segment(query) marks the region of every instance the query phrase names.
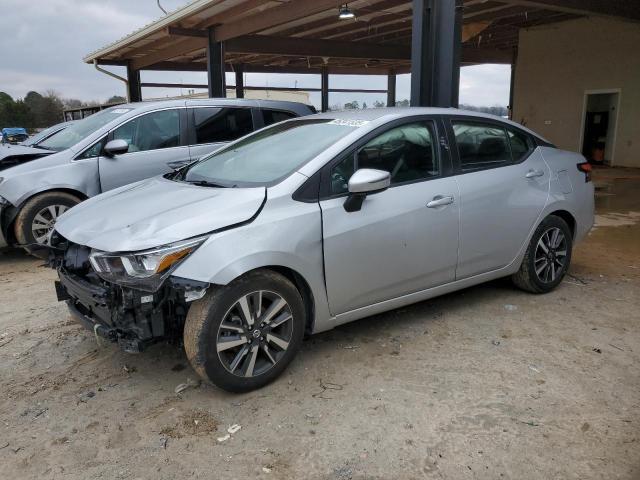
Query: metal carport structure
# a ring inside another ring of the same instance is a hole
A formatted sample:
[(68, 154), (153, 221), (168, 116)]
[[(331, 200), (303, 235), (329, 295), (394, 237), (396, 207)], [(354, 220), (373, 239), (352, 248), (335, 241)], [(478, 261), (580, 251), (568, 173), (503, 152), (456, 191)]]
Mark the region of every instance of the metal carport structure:
[[(329, 88), (329, 74), (382, 74), (388, 76), (387, 105), (395, 105), (395, 75), (411, 72), (411, 104), (421, 106), (456, 106), (458, 102), (459, 69), (461, 65), (497, 63), (516, 65), (519, 29), (588, 16), (604, 16), (640, 20), (640, 2), (619, 0), (356, 0), (348, 3), (348, 7), (355, 15), (355, 19), (344, 20), (338, 17), (339, 9), (346, 4), (338, 0), (196, 0), (84, 58), (85, 62), (101, 66), (115, 65), (127, 67), (127, 90), (130, 101), (142, 100), (142, 87), (206, 87), (211, 97), (225, 97), (225, 72), (235, 72), (235, 87), (238, 98), (244, 94), (243, 72), (285, 73), (314, 73), (321, 76), (321, 102), (323, 111), (328, 109), (329, 92), (352, 90)], [(207, 71), (208, 85), (189, 85), (141, 82), (140, 73), (144, 71)]]

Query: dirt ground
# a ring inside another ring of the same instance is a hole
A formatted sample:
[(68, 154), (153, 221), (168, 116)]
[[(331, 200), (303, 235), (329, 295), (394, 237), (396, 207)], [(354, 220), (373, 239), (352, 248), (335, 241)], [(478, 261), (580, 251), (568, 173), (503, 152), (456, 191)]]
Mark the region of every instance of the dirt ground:
[[(92, 334), (71, 320), (64, 305), (56, 302), (52, 283), (56, 274), (17, 250), (0, 255), (0, 479), (95, 479), (254, 478), (300, 479), (419, 478), (482, 479), (640, 479), (640, 171), (604, 168), (596, 173), (598, 226), (575, 251), (570, 274), (554, 293), (539, 297), (518, 291), (507, 281), (497, 281), (349, 324), (307, 340), (301, 353), (279, 381), (259, 391), (238, 396), (198, 382), (182, 351), (160, 344), (135, 357), (121, 352), (114, 345), (98, 346)], [(237, 424), (242, 428), (220, 443), (229, 427)], [(176, 395), (175, 386), (189, 382), (190, 387)]]

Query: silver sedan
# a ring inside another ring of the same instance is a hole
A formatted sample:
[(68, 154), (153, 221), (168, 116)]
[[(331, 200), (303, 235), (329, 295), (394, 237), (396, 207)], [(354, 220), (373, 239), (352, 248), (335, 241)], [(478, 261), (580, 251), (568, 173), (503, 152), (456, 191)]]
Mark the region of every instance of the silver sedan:
[(132, 352), (159, 340), (183, 342), (193, 368), (204, 378), (229, 391), (245, 391), (261, 387), (280, 375), (300, 347), (304, 335), (324, 331), (348, 322), (501, 277), (511, 276), (516, 286), (533, 293), (546, 293), (559, 285), (569, 266), (573, 245), (587, 234), (594, 221), (594, 193), (589, 164), (578, 154), (560, 150), (523, 126), (493, 116), (451, 109), (412, 108), (334, 112), (286, 121), (251, 134), (177, 172), (122, 187), (84, 202), (61, 217), (50, 240), (59, 277), (56, 287), (59, 299), (67, 302), (73, 314), (93, 331)]

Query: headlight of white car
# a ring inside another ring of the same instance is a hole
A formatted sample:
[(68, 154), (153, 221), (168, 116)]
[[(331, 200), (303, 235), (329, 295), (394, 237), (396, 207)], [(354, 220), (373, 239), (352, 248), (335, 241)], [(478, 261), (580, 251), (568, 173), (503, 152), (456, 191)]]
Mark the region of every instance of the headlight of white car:
[(124, 254), (104, 252), (97, 250), (93, 250), (90, 255), (90, 261), (93, 268), (100, 277), (109, 282), (149, 292), (156, 292), (171, 272), (206, 240), (209, 236), (203, 236), (144, 251)]

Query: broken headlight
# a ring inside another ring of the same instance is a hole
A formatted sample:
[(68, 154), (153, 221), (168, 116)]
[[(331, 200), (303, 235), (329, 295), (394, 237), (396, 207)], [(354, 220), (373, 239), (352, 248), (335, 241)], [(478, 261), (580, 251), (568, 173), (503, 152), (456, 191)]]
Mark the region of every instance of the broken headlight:
[(90, 261), (93, 268), (100, 277), (109, 282), (149, 292), (155, 292), (175, 268), (204, 242), (207, 237), (199, 237), (194, 239), (178, 242), (165, 246), (139, 252), (129, 253), (111, 253), (93, 250), (90, 255)]

